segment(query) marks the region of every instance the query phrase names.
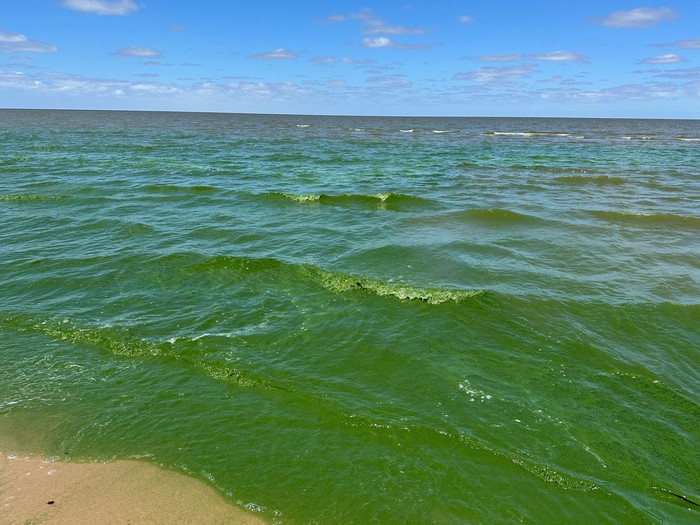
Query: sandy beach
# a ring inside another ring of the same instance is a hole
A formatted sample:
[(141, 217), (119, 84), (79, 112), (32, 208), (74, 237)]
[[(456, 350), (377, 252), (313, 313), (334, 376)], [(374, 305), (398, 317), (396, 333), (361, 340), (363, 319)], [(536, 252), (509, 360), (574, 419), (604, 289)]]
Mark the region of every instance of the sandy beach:
[(46, 460), (2, 451), (0, 455), (0, 522), (4, 524), (41, 524), (64, 525), (95, 524), (259, 524), (266, 523), (255, 515), (229, 505), (215, 490), (198, 480), (139, 461), (118, 461), (107, 463), (82, 463)]

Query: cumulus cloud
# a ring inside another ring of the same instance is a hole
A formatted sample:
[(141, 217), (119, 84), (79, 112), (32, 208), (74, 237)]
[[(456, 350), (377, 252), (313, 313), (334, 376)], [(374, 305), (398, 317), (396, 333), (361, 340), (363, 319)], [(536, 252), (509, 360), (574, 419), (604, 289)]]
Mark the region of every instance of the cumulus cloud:
[(392, 75), (385, 75), (367, 78), (367, 83), (372, 84), (386, 88), (397, 89), (404, 89), (412, 87), (412, 83), (405, 75), (399, 74), (394, 74)]
[(587, 56), (568, 51), (555, 51), (550, 53), (529, 55), (529, 59), (545, 61), (564, 62), (577, 62), (588, 63), (589, 59)]
[(370, 9), (365, 8), (359, 11), (345, 15), (341, 14), (332, 14), (319, 21), (321, 23), (336, 23), (354, 20), (358, 21), (366, 27), (362, 32), (365, 34), (389, 34), (393, 35), (416, 34), (423, 34), (429, 32), (427, 28), (413, 27), (408, 27), (397, 25), (391, 25), (376, 17)]
[(541, 80), (538, 82), (545, 83), (549, 83), (567, 86), (587, 86), (592, 85), (591, 82), (578, 80), (570, 78), (559, 76), (555, 76), (550, 78)]
[(28, 39), (25, 35), (18, 33), (13, 33), (0, 30), (0, 52), (54, 52), (58, 50), (57, 47), (40, 41)]
[(319, 20), (319, 23), (335, 23), (342, 22), (350, 20), (359, 20), (367, 22), (372, 20), (376, 20), (370, 9), (365, 8), (357, 12), (345, 15), (339, 14), (333, 14), (328, 16), (323, 19)]
[(585, 80), (577, 80), (574, 78), (569, 78), (558, 75), (557, 76), (546, 78), (542, 80), (538, 80), (538, 82), (549, 84), (557, 84), (561, 86), (590, 86), (594, 84)]
[(587, 91), (587, 95), (592, 98), (596, 98), (603, 101), (636, 100), (651, 100), (676, 98), (682, 95), (678, 85), (670, 83), (653, 82), (644, 84), (626, 84), (598, 90)]
[(386, 37), (378, 37), (374, 38), (365, 38), (362, 40), (362, 44), (364, 47), (373, 48), (392, 47), (393, 45), (390, 39)]
[(591, 21), (607, 27), (616, 28), (647, 28), (652, 27), (666, 20), (670, 20), (678, 18), (678, 14), (673, 10), (667, 7), (657, 8), (640, 7), (629, 11), (620, 11), (614, 12), (606, 16), (592, 19)]
[(524, 55), (516, 53), (511, 54), (491, 55), (480, 55), (478, 58), (479, 61), (486, 62), (502, 62), (515, 61), (524, 58)]
[(322, 64), (332, 64), (336, 63), (345, 64), (367, 64), (372, 62), (368, 60), (360, 60), (348, 57), (338, 58), (334, 56), (327, 56), (325, 57), (315, 57), (310, 59), (311, 62)]
[(667, 78), (681, 80), (700, 80), (700, 65), (699, 67), (685, 68), (678, 69), (674, 69), (662, 71), (657, 70), (654, 76), (657, 77)]
[(659, 44), (655, 45), (655, 47), (675, 47), (685, 49), (700, 49), (700, 38), (696, 38), (692, 39), (684, 39), (669, 43)]
[(510, 81), (514, 79), (520, 79), (530, 77), (533, 73), (537, 71), (537, 67), (533, 64), (524, 64), (524, 65), (508, 67), (483, 67), (476, 70), (465, 72), (459, 72), (453, 78), (460, 80), (465, 80), (484, 83), (497, 83), (505, 81)]
[(365, 34), (385, 34), (396, 35), (419, 34), (423, 34), (428, 32), (428, 30), (423, 28), (415, 28), (400, 26), (393, 26), (378, 24), (367, 28), (362, 32)]
[(434, 46), (434, 44), (422, 43), (397, 43), (386, 37), (377, 37), (373, 38), (364, 38), (362, 41), (362, 46), (369, 48), (383, 48), (406, 49), (411, 49), (415, 50), (424, 49), (428, 49)]
[(477, 60), (484, 62), (505, 62), (529, 59), (531, 60), (561, 62), (570, 62), (589, 63), (589, 57), (570, 51), (556, 51), (552, 52), (539, 54), (528, 54), (516, 53), (496, 55), (480, 55)]
[(137, 11), (138, 7), (132, 0), (61, 0), (61, 5), (69, 9), (101, 15), (126, 15), (133, 11)]
[(146, 58), (157, 58), (162, 56), (162, 53), (152, 48), (135, 46), (132, 46), (119, 49), (112, 54), (125, 57)]
[(665, 54), (653, 57), (649, 57), (642, 60), (641, 63), (646, 64), (671, 64), (680, 62), (684, 61), (683, 57), (676, 54), (670, 53), (672, 54)]
[(288, 50), (281, 48), (276, 49), (276, 50), (268, 52), (250, 55), (250, 58), (264, 60), (276, 60), (293, 59), (297, 57), (297, 55), (294, 51)]

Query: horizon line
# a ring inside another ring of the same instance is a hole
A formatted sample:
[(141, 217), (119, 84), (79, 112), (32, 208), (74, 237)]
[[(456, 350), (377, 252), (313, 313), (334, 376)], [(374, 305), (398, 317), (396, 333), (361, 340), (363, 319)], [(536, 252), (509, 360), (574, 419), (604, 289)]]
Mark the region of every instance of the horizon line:
[(521, 119), (598, 120), (663, 120), (700, 121), (700, 118), (660, 117), (627, 117), (611, 116), (607, 117), (595, 116), (554, 116), (532, 115), (528, 116), (478, 115), (392, 115), (351, 114), (313, 113), (282, 113), (219, 111), (170, 110), (128, 109), (62, 108), (4, 107), (0, 107), (0, 111), (53, 111), (94, 112), (149, 113), (205, 114), (228, 115), (273, 116), (322, 117), (353, 118), (380, 118), (451, 119), (474, 119), (478, 118), (493, 119), (505, 118), (512, 119)]

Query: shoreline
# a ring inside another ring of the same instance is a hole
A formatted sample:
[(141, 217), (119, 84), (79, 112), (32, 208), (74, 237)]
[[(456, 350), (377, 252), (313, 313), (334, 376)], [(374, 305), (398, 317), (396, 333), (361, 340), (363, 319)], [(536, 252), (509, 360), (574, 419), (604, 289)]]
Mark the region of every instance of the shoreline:
[(0, 452), (0, 521), (4, 524), (60, 525), (101, 524), (226, 524), (261, 525), (268, 523), (253, 513), (231, 505), (214, 489), (201, 480), (145, 462), (134, 460), (121, 460), (104, 463), (55, 460), (8, 452), (4, 447)]

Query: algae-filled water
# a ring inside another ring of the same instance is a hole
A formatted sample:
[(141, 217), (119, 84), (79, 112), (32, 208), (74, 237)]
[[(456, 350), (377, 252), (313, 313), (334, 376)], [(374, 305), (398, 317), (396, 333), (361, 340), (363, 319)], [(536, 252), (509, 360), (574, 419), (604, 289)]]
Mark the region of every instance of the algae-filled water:
[(0, 435), (12, 435), (33, 452), (85, 459), (141, 458), (207, 480), (231, 502), (279, 523), (698, 523), (700, 513), (700, 121), (468, 118), (400, 118), (1, 110), (0, 123)]

